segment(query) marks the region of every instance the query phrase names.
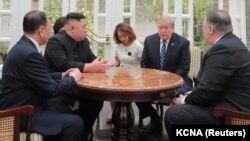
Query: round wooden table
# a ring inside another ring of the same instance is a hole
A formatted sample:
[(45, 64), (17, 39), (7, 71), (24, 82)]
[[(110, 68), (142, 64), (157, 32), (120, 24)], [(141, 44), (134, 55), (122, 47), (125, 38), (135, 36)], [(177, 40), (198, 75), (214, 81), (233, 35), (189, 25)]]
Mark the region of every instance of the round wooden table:
[(167, 98), (173, 96), (183, 83), (183, 79), (179, 75), (169, 72), (152, 69), (141, 68), (137, 67), (129, 68), (113, 67), (104, 72), (96, 73), (83, 73), (81, 80), (77, 82), (77, 86), (80, 91), (82, 96), (95, 100), (108, 101), (113, 101), (117, 103), (113, 112), (112, 120), (114, 127), (112, 139), (116, 141), (120, 141), (133, 140), (132, 135), (131, 135), (134, 123), (134, 114), (132, 109), (131, 102), (148, 102), (162, 99)]

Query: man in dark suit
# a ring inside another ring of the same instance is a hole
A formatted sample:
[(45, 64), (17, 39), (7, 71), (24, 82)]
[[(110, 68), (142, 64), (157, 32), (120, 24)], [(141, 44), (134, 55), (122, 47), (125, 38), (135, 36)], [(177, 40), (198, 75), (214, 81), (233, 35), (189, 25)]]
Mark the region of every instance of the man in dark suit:
[[(192, 89), (192, 80), (188, 77), (188, 73), (190, 68), (190, 53), (189, 48), (190, 42), (186, 39), (178, 34), (174, 33), (174, 18), (167, 16), (163, 16), (158, 19), (157, 23), (158, 33), (151, 35), (146, 38), (144, 42), (144, 46), (141, 63), (141, 67), (145, 68), (149, 68), (161, 70), (168, 71), (179, 74), (186, 82), (180, 90), (181, 93), (189, 91)], [(150, 124), (148, 126), (145, 130), (145, 132), (154, 133), (158, 134), (162, 132), (162, 126), (160, 118), (156, 111), (152, 106), (151, 103), (139, 103), (138, 101), (137, 105), (141, 114), (145, 117), (150, 116), (151, 120)], [(164, 45), (164, 50), (163, 48)]]
[(35, 108), (35, 112), (32, 118), (32, 130), (43, 135), (47, 139), (52, 136), (56, 135), (58, 137), (54, 140), (67, 141), (80, 141), (83, 131), (83, 122), (80, 117), (71, 113), (62, 113), (52, 110), (47, 104), (47, 99), (51, 97), (65, 96), (72, 92), (75, 89), (76, 83), (81, 77), (79, 69), (75, 68), (62, 73), (49, 73), (43, 57), (40, 53), (40, 46), (46, 43), (49, 37), (50, 30), (49, 23), (44, 13), (39, 11), (31, 11), (26, 14), (23, 21), (23, 28), (24, 34), (21, 38), (11, 49), (8, 54), (3, 67), (2, 86), (2, 91), (0, 95), (0, 109), (4, 109), (13, 108), (29, 104), (33, 105)]
[[(86, 25), (86, 18), (80, 13), (72, 12), (67, 14), (66, 19), (65, 31), (60, 32), (56, 34), (51, 38), (49, 40), (46, 47), (45, 54), (45, 58), (49, 67), (52, 72), (57, 71), (64, 71), (71, 68), (79, 68), (81, 72), (96, 72), (103, 71), (109, 68), (107, 61), (102, 60), (94, 55), (90, 48), (88, 39), (85, 38), (87, 30)], [(88, 99), (81, 97), (78, 91), (75, 92), (76, 97), (80, 102), (80, 107), (75, 112), (83, 118), (85, 122), (85, 128), (84, 126), (85, 131), (84, 138), (86, 140), (91, 138), (89, 136), (92, 130), (92, 127), (101, 110), (103, 106), (103, 101), (96, 101)], [(62, 101), (66, 101), (64, 100), (57, 99), (56, 101), (54, 98), (52, 104)]]
[(185, 124), (216, 124), (212, 115), (212, 110), (214, 106), (218, 106), (235, 109), (241, 111), (250, 112), (250, 72), (250, 53), (249, 51), (239, 38), (232, 33), (233, 30), (230, 17), (228, 13), (222, 10), (214, 10), (216, 11), (209, 12), (203, 22), (203, 35), (205, 40), (210, 46), (210, 48), (204, 57), (202, 65), (198, 75), (198, 84), (189, 95), (181, 95), (177, 98), (174, 98), (172, 102), (173, 106), (169, 108), (166, 112), (164, 120), (167, 131), (171, 138), (171, 129), (172, 125)]

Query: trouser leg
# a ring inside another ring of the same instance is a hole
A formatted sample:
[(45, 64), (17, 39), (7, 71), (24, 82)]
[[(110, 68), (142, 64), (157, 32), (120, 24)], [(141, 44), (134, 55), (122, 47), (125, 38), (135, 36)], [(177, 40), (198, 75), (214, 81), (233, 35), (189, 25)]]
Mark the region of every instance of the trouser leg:
[(57, 112), (52, 113), (51, 111), (47, 112), (46, 110), (46, 112), (39, 114), (35, 115), (34, 120), (33, 118), (32, 125), (33, 131), (43, 135), (44, 137), (44, 141), (82, 141), (82, 138), (84, 130), (84, 123), (82, 119), (82, 118), (77, 115), (64, 113), (55, 113)]
[(196, 124), (200, 125), (205, 124), (214, 124), (215, 122), (213, 117), (211, 113), (212, 108), (210, 107), (200, 107), (188, 104), (180, 104), (182, 105), (172, 106), (174, 107), (169, 107), (166, 111), (164, 119), (165, 128), (166, 128), (168, 135), (171, 141), (173, 135), (173, 131), (172, 129), (173, 125), (192, 125)]
[(78, 98), (80, 102), (80, 106), (79, 110), (75, 111), (75, 113), (81, 117), (84, 121), (85, 122), (84, 131), (83, 139), (87, 139), (92, 130), (92, 128), (103, 106), (103, 101), (96, 101), (80, 97)]
[(61, 141), (82, 141), (82, 137), (83, 129), (84, 125), (82, 119), (79, 117), (75, 115), (71, 115), (71, 116), (64, 117), (65, 121), (64, 119), (63, 127), (64, 125), (61, 138)]
[(157, 112), (150, 102), (136, 102), (136, 104), (139, 110), (140, 114), (142, 114), (142, 118), (143, 117), (151, 116), (149, 117), (153, 120), (157, 120), (157, 121), (161, 119)]

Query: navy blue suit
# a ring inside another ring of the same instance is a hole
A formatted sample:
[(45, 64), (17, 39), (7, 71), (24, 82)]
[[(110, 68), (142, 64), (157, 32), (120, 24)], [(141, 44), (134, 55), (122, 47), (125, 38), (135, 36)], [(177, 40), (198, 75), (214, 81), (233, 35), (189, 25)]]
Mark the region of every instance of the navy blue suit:
[[(188, 40), (181, 36), (175, 33), (173, 33), (167, 47), (166, 57), (163, 64), (163, 68), (161, 69), (160, 60), (160, 44), (161, 40), (159, 34), (157, 33), (146, 37), (146, 38), (144, 42), (144, 46), (141, 63), (141, 67), (143, 68), (147, 68), (162, 70), (172, 72), (177, 74), (181, 76), (185, 82), (181, 89), (180, 88), (180, 93), (184, 93), (191, 90), (192, 88), (192, 81), (189, 77), (188, 74), (190, 67), (190, 58), (191, 60), (189, 48), (190, 43)], [(138, 103), (140, 102), (136, 103), (143, 117), (150, 115), (151, 117), (156, 119), (159, 118), (155, 110), (151, 105), (151, 103)]]
[[(175, 33), (173, 33), (171, 38), (169, 41), (166, 54), (166, 59), (165, 57), (163, 68), (162, 70), (168, 71), (179, 74), (185, 81), (187, 77), (190, 67), (190, 62), (191, 56), (190, 58), (189, 44), (190, 44), (188, 40), (181, 36)], [(160, 61), (160, 37), (157, 32), (157, 34), (149, 35), (145, 40), (144, 45), (143, 55), (142, 53), (141, 67), (145, 68), (149, 68), (161, 70)]]
[[(77, 141), (79, 137), (83, 130), (83, 122), (80, 117), (72, 114), (61, 113), (51, 110), (47, 103), (47, 99), (51, 97), (63, 96), (67, 95), (75, 89), (75, 82), (73, 77), (68, 77), (62, 80), (61, 77), (63, 73), (49, 73), (43, 56), (39, 53), (34, 44), (30, 39), (25, 36), (23, 36), (9, 52), (5, 60), (3, 68), (2, 83), (2, 92), (0, 95), (0, 109), (7, 109), (29, 104), (33, 105), (35, 108), (35, 113), (32, 119), (32, 127), (33, 131), (41, 134), (46, 136), (59, 134), (63, 134), (62, 141), (70, 141), (74, 140)], [(70, 128), (65, 128), (66, 125)], [(63, 131), (67, 129), (69, 131)]]

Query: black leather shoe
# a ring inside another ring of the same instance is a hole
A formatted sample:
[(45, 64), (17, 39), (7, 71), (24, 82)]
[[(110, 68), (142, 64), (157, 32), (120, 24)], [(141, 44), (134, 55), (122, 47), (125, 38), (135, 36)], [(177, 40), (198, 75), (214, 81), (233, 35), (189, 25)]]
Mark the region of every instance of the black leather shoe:
[(95, 141), (93, 140), (94, 134), (94, 133), (93, 129), (92, 129), (88, 137), (87, 141)]
[(109, 118), (106, 120), (106, 124), (112, 124), (112, 120), (113, 119)]
[(150, 122), (145, 129), (142, 130), (142, 133), (156, 135), (162, 135), (162, 123), (159, 121), (150, 121)]

